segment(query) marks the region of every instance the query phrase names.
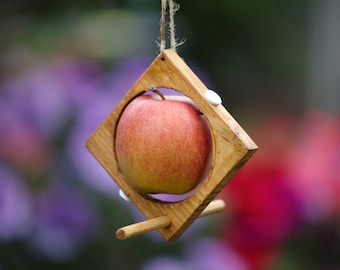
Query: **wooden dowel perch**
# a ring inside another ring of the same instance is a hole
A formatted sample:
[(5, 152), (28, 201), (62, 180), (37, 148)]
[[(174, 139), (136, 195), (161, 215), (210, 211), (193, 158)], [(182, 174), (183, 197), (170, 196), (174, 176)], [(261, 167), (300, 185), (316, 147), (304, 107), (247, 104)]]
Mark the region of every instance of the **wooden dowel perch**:
[(155, 218), (148, 220), (123, 227), (117, 230), (116, 233), (117, 238), (122, 240), (152, 231), (152, 230), (156, 230), (161, 228), (165, 228), (171, 225), (171, 219), (167, 216), (160, 216), (162, 217)]
[[(151, 231), (167, 227), (171, 225), (171, 219), (167, 216), (162, 216), (148, 220), (130, 225), (121, 228), (116, 231), (117, 238), (123, 240), (132, 237), (140, 235)], [(204, 209), (200, 215), (200, 217), (210, 215), (215, 213), (220, 212), (225, 208), (225, 202), (220, 199), (213, 201)]]
[(219, 200), (214, 200), (208, 204), (208, 205), (201, 213), (199, 217), (207, 216), (213, 214), (223, 211), (225, 207), (225, 202), (221, 199), (217, 199)]

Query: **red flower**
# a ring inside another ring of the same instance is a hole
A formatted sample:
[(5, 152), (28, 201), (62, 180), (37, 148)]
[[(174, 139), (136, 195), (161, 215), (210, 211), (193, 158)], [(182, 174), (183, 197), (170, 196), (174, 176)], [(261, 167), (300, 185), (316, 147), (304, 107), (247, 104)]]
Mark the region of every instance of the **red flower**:
[(266, 269), (275, 257), (277, 252), (280, 248), (282, 242), (294, 226), (297, 219), (297, 214), (295, 209), (298, 201), (285, 182), (286, 176), (286, 172), (284, 167), (286, 158), (289, 153), (289, 147), (291, 143), (291, 123), (289, 117), (285, 116), (268, 122), (257, 131), (254, 139), (259, 146), (259, 150), (249, 162), (240, 170), (223, 191), (223, 195), (225, 196), (231, 209), (231, 221), (224, 229), (223, 234), (225, 238), (245, 259), (248, 263), (251, 269)]

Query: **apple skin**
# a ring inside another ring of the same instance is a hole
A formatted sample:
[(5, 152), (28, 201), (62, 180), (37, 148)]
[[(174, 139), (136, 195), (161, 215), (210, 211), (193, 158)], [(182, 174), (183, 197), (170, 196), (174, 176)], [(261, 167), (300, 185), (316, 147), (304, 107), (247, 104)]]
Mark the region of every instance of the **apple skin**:
[(150, 95), (143, 95), (132, 100), (124, 110), (117, 125), (115, 143), (116, 156), (120, 169), (126, 180), (136, 191), (142, 194), (162, 193), (171, 194), (185, 194), (194, 189), (207, 175), (211, 167), (212, 149), (212, 139), (210, 129), (206, 120), (191, 103), (177, 100), (160, 100), (158, 96)]

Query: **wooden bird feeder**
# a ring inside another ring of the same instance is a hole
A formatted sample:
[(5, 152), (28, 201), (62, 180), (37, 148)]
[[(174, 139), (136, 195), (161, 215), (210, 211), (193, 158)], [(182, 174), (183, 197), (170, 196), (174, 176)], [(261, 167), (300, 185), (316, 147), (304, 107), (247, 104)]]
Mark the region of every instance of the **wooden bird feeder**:
[[(213, 105), (206, 100), (205, 93), (208, 89), (179, 56), (173, 49), (166, 49), (158, 56), (95, 131), (86, 142), (86, 147), (114, 180), (127, 196), (148, 220), (117, 229), (116, 235), (120, 240), (157, 229), (166, 241), (173, 241), (178, 239), (196, 218), (223, 210), (225, 203), (221, 200), (212, 201), (234, 175), (247, 161), (258, 148), (253, 141), (222, 105)], [(134, 98), (147, 92), (150, 86), (177, 90), (192, 100), (199, 108), (209, 122), (213, 141), (213, 154), (211, 170), (207, 178), (191, 196), (183, 200), (174, 202), (167, 202), (156, 199), (148, 195), (140, 194), (127, 184), (117, 162), (115, 151), (115, 132), (119, 119), (125, 108)]]

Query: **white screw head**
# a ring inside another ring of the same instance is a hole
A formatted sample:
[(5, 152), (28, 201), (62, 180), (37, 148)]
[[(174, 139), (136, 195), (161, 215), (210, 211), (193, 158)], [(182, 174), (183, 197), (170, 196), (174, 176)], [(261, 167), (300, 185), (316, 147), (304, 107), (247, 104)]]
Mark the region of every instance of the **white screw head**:
[(208, 89), (205, 93), (205, 97), (209, 103), (211, 103), (213, 105), (217, 105), (222, 104), (222, 100), (221, 98), (215, 91), (211, 90)]
[(120, 197), (124, 200), (128, 202), (130, 202), (130, 200), (128, 196), (123, 192), (124, 191), (120, 189), (119, 192)]

